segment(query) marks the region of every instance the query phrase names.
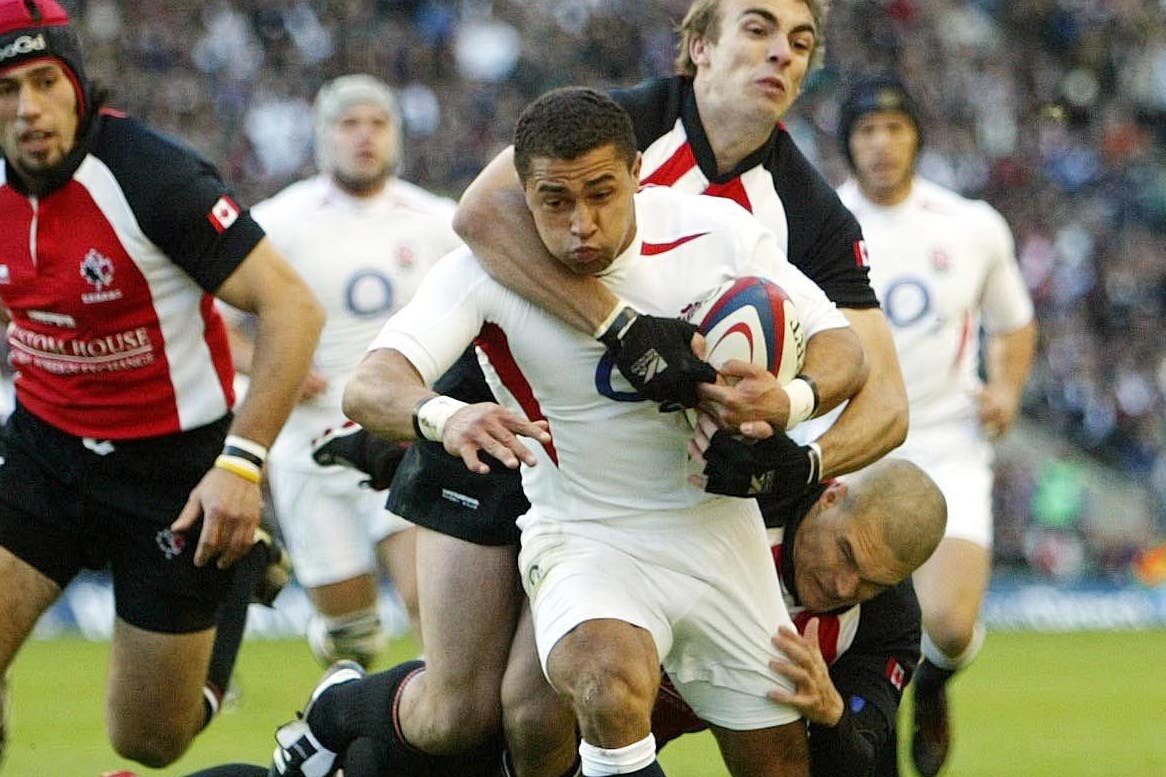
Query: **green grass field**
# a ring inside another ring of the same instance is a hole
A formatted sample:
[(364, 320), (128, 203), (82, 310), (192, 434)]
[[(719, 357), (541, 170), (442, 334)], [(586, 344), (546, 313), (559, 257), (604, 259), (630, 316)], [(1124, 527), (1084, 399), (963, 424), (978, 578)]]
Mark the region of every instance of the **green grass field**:
[[(953, 685), (958, 737), (946, 777), (1166, 777), (1166, 631), (1052, 634), (1004, 633), (992, 634), (977, 665)], [(101, 712), (108, 644), (65, 639), (30, 642), (19, 656), (12, 670), (13, 707), (8, 755), (0, 770), (4, 777), (95, 777), (106, 770), (133, 769), (143, 775), (178, 776), (212, 764), (234, 761), (268, 762), (273, 727), (291, 716), (320, 674), (303, 643), (249, 641), (238, 664), (243, 696), (238, 707), (225, 713), (194, 745), (177, 767), (156, 771), (136, 767), (116, 757), (105, 742)], [(666, 748), (661, 761), (670, 777), (722, 777), (726, 774), (707, 735), (684, 738)], [(390, 660), (411, 655), (414, 648), (407, 640), (394, 643)]]

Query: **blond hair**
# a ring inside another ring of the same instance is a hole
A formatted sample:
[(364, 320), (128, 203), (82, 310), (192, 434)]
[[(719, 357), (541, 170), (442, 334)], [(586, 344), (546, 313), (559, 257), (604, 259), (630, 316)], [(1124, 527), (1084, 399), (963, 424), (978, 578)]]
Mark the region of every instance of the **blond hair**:
[[(721, 0), (694, 0), (678, 27), (679, 39), (677, 56), (674, 61), (676, 72), (680, 75), (695, 77), (697, 68), (691, 57), (690, 49), (694, 39), (703, 38), (713, 43), (718, 41), (722, 24)], [(802, 0), (809, 9), (813, 18), (815, 30), (815, 43), (810, 62), (811, 68), (816, 68), (821, 64), (825, 49), (823, 37), (825, 21), (829, 12), (830, 0)]]

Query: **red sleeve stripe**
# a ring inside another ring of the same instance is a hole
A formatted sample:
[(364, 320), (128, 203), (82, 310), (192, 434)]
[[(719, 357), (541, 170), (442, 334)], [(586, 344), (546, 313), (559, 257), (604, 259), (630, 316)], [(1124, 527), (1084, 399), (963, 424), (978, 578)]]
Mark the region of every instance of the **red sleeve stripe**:
[[(475, 340), (475, 344), (481, 348), (506, 388), (516, 399), (529, 420), (533, 421), (546, 420), (532, 388), (514, 359), (504, 331), (495, 324), (485, 323)], [(558, 457), (552, 441), (543, 446), (551, 460), (558, 466)]]

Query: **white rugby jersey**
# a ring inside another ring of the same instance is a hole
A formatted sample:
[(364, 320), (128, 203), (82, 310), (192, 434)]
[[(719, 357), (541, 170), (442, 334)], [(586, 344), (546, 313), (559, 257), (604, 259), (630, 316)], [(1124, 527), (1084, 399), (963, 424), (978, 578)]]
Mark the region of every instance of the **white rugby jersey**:
[[(538, 517), (563, 521), (621, 518), (661, 509), (700, 518), (693, 507), (716, 498), (688, 485), (685, 443), (691, 433), (682, 413), (661, 413), (654, 402), (641, 400), (617, 370), (602, 344), (556, 319), (493, 281), (467, 249), (442, 258), (404, 310), (392, 317), (370, 348), (395, 348), (407, 357), (429, 385), (451, 365), (472, 339), (477, 343), (485, 374), (499, 402), (533, 420), (547, 419), (554, 442), (544, 447), (531, 444), (539, 465), (523, 469), (524, 490)], [(824, 329), (846, 326), (846, 320), (818, 288), (787, 261), (772, 232), (733, 203), (722, 199), (686, 194), (663, 187), (649, 187), (636, 195), (637, 235), (601, 278), (611, 289), (644, 313), (673, 317), (709, 289), (730, 278), (748, 275), (768, 276), (782, 286), (795, 302), (807, 337)], [(756, 510), (754, 500), (739, 500), (743, 509)]]
[[(326, 427), (342, 424), (341, 400), (344, 387), (384, 322), (413, 296), (423, 276), (441, 256), (461, 244), (451, 226), (454, 203), (401, 180), (391, 179), (382, 192), (371, 198), (356, 198), (343, 191), (325, 174), (293, 184), (251, 210), (278, 250), (305, 280), (326, 310), (326, 319), (313, 360), (313, 370), (328, 379), (328, 390), (295, 408), (279, 438), (276, 451), (304, 450)], [(304, 466), (313, 464), (305, 457)]]
[(853, 179), (840, 186), (839, 195), (861, 223), (870, 257), (870, 277), (893, 333), (909, 398), (912, 431), (949, 421), (976, 417), (975, 393), (980, 387), (978, 334), (981, 327), (989, 334), (1004, 334), (1030, 323), (1034, 309), (1017, 263), (1011, 232), (1003, 217), (986, 202), (970, 200), (917, 176), (908, 199), (890, 208), (877, 205), (864, 198)]

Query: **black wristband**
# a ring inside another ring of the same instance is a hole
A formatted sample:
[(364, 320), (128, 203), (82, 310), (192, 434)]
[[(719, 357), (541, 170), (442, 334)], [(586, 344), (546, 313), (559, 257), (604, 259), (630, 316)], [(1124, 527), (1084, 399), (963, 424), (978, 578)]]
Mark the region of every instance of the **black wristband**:
[(235, 445), (226, 444), (223, 449), (222, 454), (228, 456), (232, 456), (240, 458), (251, 463), (256, 467), (261, 469), (264, 465), (264, 459), (247, 450)]
[(418, 440), (422, 440), (426, 439), (421, 428), (419, 418), (419, 412), (422, 406), (439, 395), (431, 395), (423, 398), (416, 403), (412, 411), (412, 424), (415, 435)]
[(800, 373), (795, 376), (795, 380), (799, 379), (805, 382), (810, 388), (813, 399), (813, 407), (810, 416), (813, 417), (816, 413), (820, 404), (820, 396), (818, 386), (812, 377), (804, 373)]
[(625, 305), (616, 315), (606, 330), (596, 338), (610, 349), (618, 348), (622, 336), (633, 321), (637, 318), (638, 314), (633, 308)]

